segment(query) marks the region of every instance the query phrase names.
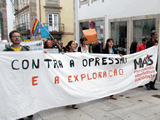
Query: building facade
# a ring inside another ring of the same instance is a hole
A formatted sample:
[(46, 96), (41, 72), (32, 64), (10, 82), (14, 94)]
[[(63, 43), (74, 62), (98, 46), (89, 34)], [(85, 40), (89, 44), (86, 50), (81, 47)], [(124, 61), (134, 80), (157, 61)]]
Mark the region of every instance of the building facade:
[(60, 40), (66, 45), (69, 40), (73, 40), (74, 38), (74, 20), (73, 1), (71, 0), (27, 0), (15, 0), (15, 2), (16, 14), (15, 12), (16, 29), (20, 31), (22, 34), (23, 39), (27, 39), (30, 38), (33, 40), (40, 40), (41, 38), (40, 33), (35, 37), (30, 34), (35, 18), (39, 18), (38, 19), (41, 23), (44, 26), (48, 26), (48, 28), (50, 35), (50, 39), (55, 39)]
[(0, 41), (3, 40), (7, 40), (8, 38), (7, 22), (7, 18), (6, 15), (7, 17), (6, 4), (6, 0), (1, 0), (0, 3)]
[(109, 38), (113, 38), (115, 47), (118, 51), (118, 53), (120, 53), (124, 55), (129, 53), (130, 46), (132, 42), (133, 41), (137, 41), (138, 45), (142, 42), (142, 38), (148, 36), (150, 36), (150, 34), (152, 30), (156, 30), (159, 36), (160, 34), (160, 23), (159, 25), (160, 19), (160, 1), (158, 0), (151, 0), (153, 1), (147, 0), (127, 0), (129, 1), (123, 0), (75, 0), (75, 14), (75, 26), (76, 26), (75, 30), (75, 38), (79, 43), (79, 39), (83, 36), (82, 30), (90, 28), (90, 23), (92, 23), (97, 32), (97, 39), (101, 41), (105, 44), (106, 40)]

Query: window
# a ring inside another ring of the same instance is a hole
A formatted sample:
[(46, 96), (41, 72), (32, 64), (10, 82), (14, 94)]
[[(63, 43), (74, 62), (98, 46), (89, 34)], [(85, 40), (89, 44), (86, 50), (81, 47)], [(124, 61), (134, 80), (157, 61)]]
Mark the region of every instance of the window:
[(24, 18), (22, 14), (21, 19), (21, 24), (24, 23)]
[(29, 13), (26, 14), (26, 19), (27, 29), (30, 29), (30, 26), (29, 21), (30, 23), (29, 18)]
[(145, 37), (150, 37), (150, 34), (152, 30), (156, 30), (156, 19), (148, 19), (144, 20), (134, 20), (133, 23), (133, 40), (138, 42), (138, 45), (142, 43), (142, 38)]
[(112, 22), (111, 25), (111, 36), (114, 41), (114, 46), (117, 51), (119, 54), (123, 54), (123, 55), (127, 54), (127, 23), (126, 21), (124, 22)]
[(58, 1), (60, 0), (46, 0), (47, 3), (51, 3), (58, 4)]
[(26, 14), (24, 14), (24, 23), (26, 23)]
[(59, 33), (59, 14), (48, 14), (48, 21), (49, 31), (58, 31)]
[(21, 18), (19, 16), (19, 24), (21, 24)]
[(90, 5), (89, 4), (89, 0), (79, 0), (79, 4), (80, 6), (86, 4)]

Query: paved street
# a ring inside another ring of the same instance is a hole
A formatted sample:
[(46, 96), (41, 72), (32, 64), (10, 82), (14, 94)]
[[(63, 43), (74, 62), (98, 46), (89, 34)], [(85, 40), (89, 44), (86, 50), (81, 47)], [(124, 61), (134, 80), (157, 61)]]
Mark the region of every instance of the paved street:
[[(145, 87), (137, 88), (128, 91), (115, 95), (118, 99), (116, 100), (112, 100), (108, 97), (93, 101), (81, 104), (79, 104), (79, 109), (75, 109), (63, 107), (51, 109), (39, 112), (40, 113), (35, 114), (33, 120), (160, 120), (160, 98), (153, 97), (152, 95), (159, 94), (160, 96), (160, 83), (156, 83), (156, 86), (159, 90), (157, 91), (149, 90), (151, 91), (146, 90)], [(24, 120), (28, 120), (30, 119), (26, 119)]]

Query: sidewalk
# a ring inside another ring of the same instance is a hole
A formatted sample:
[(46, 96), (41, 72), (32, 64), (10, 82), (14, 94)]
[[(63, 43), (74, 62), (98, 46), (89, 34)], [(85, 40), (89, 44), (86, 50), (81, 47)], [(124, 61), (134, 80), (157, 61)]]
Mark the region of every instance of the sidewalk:
[[(159, 94), (160, 96), (160, 83), (156, 83), (156, 88), (158, 88), (159, 90), (158, 91), (152, 90), (149, 91), (145, 89), (145, 87), (140, 88), (136, 88), (119, 94), (115, 95), (118, 99), (116, 100), (112, 100), (108, 97), (93, 101), (81, 104), (79, 104), (79, 109), (75, 109), (69, 108), (64, 107), (51, 109), (39, 112), (40, 113), (34, 114), (33, 120), (160, 120), (160, 98), (153, 97), (152, 95)], [(28, 120), (30, 119), (26, 119), (24, 120)]]

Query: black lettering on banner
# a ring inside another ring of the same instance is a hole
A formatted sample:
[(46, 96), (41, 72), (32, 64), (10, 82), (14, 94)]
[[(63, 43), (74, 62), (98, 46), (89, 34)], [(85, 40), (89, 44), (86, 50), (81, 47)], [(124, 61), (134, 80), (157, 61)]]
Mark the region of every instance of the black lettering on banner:
[(95, 60), (95, 65), (96, 67), (98, 63), (98, 67), (100, 65), (99, 60), (100, 62), (100, 58), (96, 57)]
[(91, 66), (91, 62), (95, 61), (94, 60), (94, 58), (89, 58), (89, 66)]
[(123, 64), (124, 62), (124, 58), (120, 58), (120, 64)]
[(149, 57), (148, 55), (148, 59), (150, 63), (148, 63), (148, 65), (152, 65), (153, 64), (153, 60), (150, 58), (154, 55), (150, 55)]
[(44, 59), (45, 62), (48, 62), (48, 68), (50, 68), (50, 66), (49, 62), (53, 60), (50, 59)]
[(74, 67), (74, 60), (70, 60), (70, 67)]
[(144, 67), (145, 63), (147, 67), (148, 63), (146, 59), (144, 59), (142, 65), (142, 67)]
[(15, 68), (14, 65), (14, 63), (15, 61), (20, 62), (17, 60), (13, 60), (11, 64), (12, 68), (12, 69), (17, 70), (19, 70), (19, 68)]
[(151, 59), (152, 55), (150, 55), (149, 57), (148, 55), (147, 61), (145, 57), (142, 62), (142, 57), (141, 59), (140, 57), (138, 62), (135, 58), (134, 63), (134, 69), (137, 69), (138, 64), (140, 69), (141, 68), (144, 67), (145, 63), (147, 67), (148, 66), (153, 64), (153, 60)]
[(104, 57), (102, 59), (102, 65), (107, 65), (106, 59), (108, 58)]
[(85, 68), (87, 65), (87, 59), (83, 59), (82, 63)]
[(112, 61), (108, 64), (113, 64), (114, 63), (113, 58), (109, 58), (109, 60)]
[[(22, 63), (22, 68), (26, 70), (27, 68), (28, 70), (29, 65), (29, 61), (27, 60), (23, 60)], [(25, 68), (24, 63), (26, 63), (26, 67)]]
[(59, 59), (58, 64), (59, 62), (59, 67), (62, 68), (63, 68), (63, 65), (61, 61)]
[(137, 69), (137, 66), (138, 64), (140, 69), (142, 66), (142, 58), (139, 58), (139, 62), (137, 62), (136, 58), (134, 61), (134, 69)]
[(56, 60), (53, 60), (54, 64), (54, 68), (56, 68), (56, 65), (58, 69), (59, 67)]
[(115, 60), (118, 61), (114, 64), (119, 64), (119, 62), (118, 58), (115, 58)]
[(36, 68), (37, 70), (39, 67), (39, 61), (41, 60), (37, 59), (37, 65), (34, 60), (33, 58), (32, 60), (32, 69)]

